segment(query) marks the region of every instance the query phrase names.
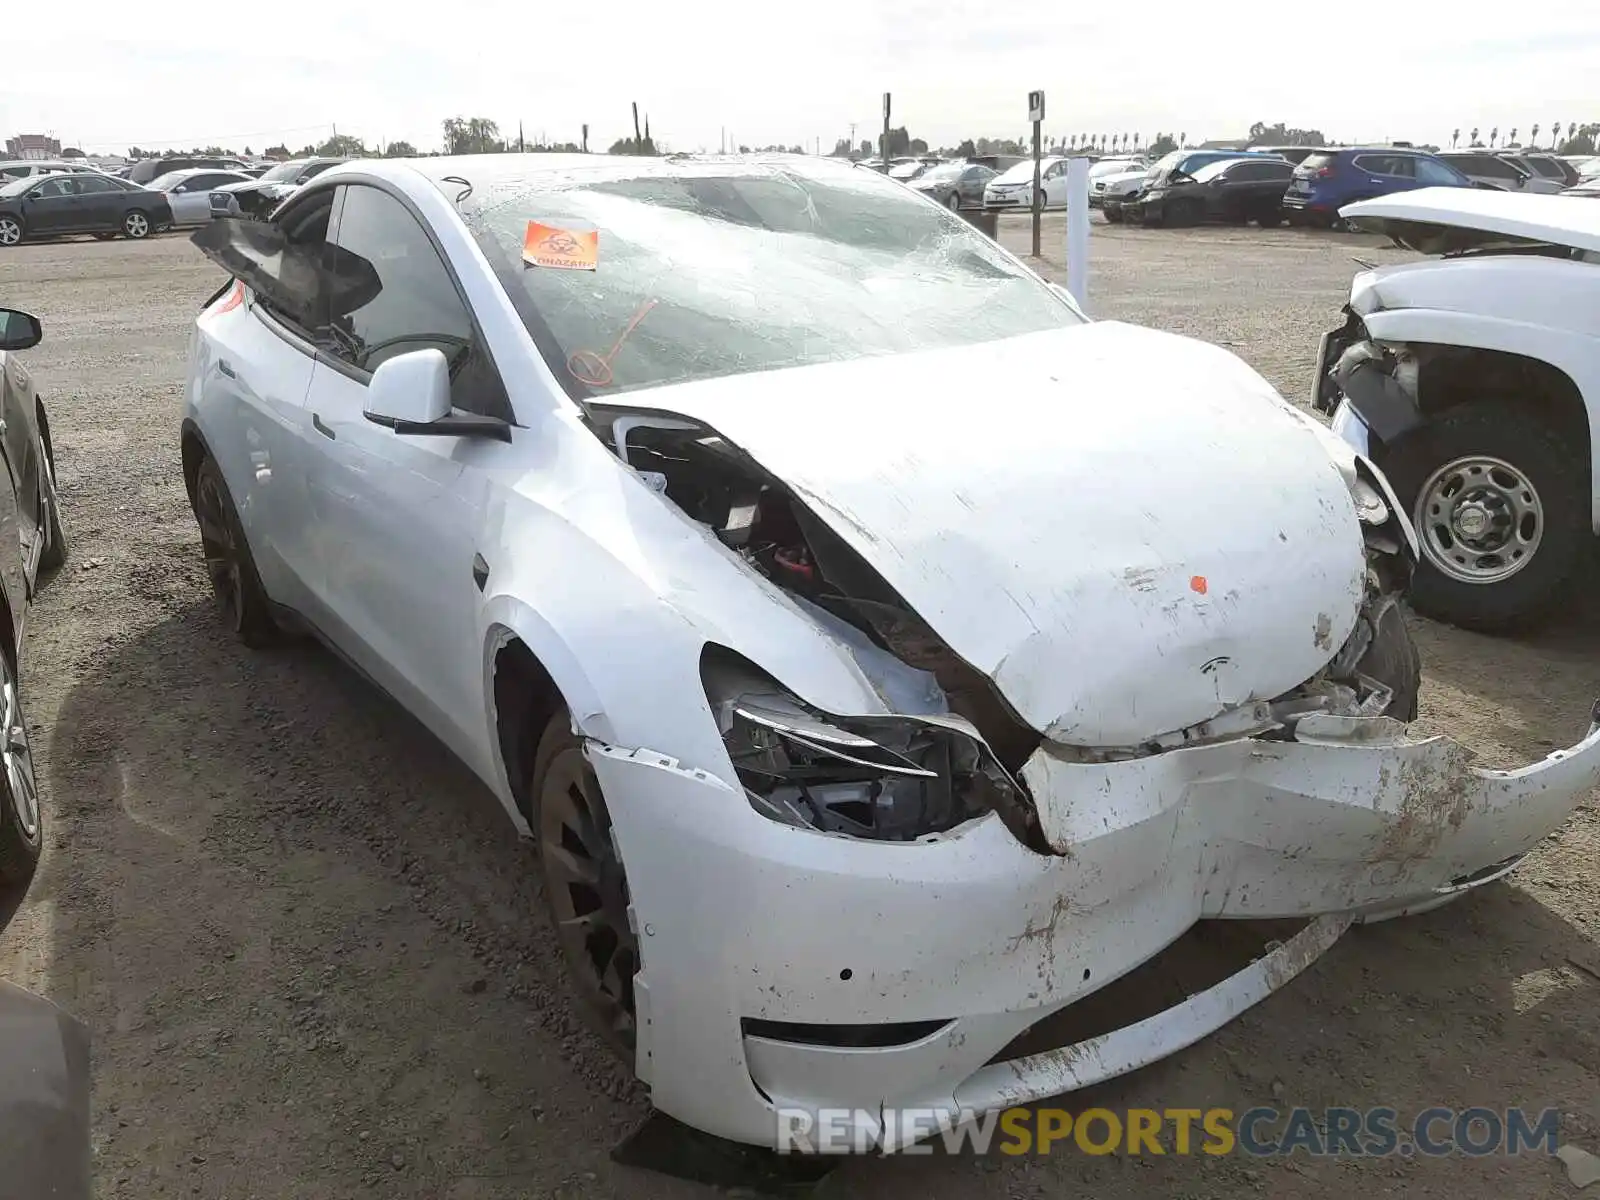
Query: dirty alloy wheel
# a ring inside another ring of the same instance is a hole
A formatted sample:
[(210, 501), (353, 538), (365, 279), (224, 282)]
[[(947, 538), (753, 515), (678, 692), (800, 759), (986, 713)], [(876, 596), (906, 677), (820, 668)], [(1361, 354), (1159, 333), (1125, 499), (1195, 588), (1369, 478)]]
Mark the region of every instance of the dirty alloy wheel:
[(124, 218), (122, 227), (125, 235), (131, 239), (143, 239), (151, 232), (151, 224), (147, 215), (143, 211), (135, 210), (127, 213)]
[(220, 612), (229, 629), (247, 646), (258, 647), (271, 642), (276, 632), (270, 602), (260, 582), (251, 553), (231, 499), (216, 462), (207, 454), (197, 469), (192, 503), (200, 533), (206, 568)]
[(0, 885), (19, 886), (27, 883), (34, 873), (42, 845), (42, 819), (26, 723), (21, 702), (17, 671), (8, 647), (0, 652), (0, 756), (4, 769), (4, 795), (0, 797)]
[(640, 966), (638, 940), (631, 922), (627, 880), (600, 787), (564, 708), (554, 716), (539, 739), (527, 791), (542, 870), (546, 906), (585, 1019), (620, 1059), (632, 1064), (636, 1041), (634, 977)]
[(1418, 612), (1470, 629), (1500, 631), (1527, 625), (1544, 615), (1564, 594), (1589, 540), (1588, 507), (1583, 466), (1569, 439), (1523, 406), (1480, 399), (1448, 410), (1383, 450), (1378, 460), (1412, 518), (1422, 555), (1409, 595)]
[(952, 191), (946, 203), (948, 208), (953, 212), (959, 211), (961, 206), (960, 195), (958, 191)]
[(0, 215), (0, 246), (8, 247), (19, 244), (23, 238), (23, 228), (19, 219), (9, 215)]

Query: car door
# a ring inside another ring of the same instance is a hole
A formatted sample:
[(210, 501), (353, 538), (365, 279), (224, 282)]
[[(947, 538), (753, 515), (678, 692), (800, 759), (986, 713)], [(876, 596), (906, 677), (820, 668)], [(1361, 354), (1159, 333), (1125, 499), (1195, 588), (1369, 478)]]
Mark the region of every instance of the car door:
[(205, 441), (218, 461), (246, 533), (263, 584), (271, 597), (315, 620), (316, 593), (309, 584), (316, 531), (309, 524), (305, 401), (317, 355), (327, 336), (327, 294), (321, 274), (336, 192), (328, 187), (301, 197), (270, 223), (210, 222), (194, 235), (195, 244), (243, 287), (220, 295), (198, 320), (189, 387)]
[(1048, 208), (1065, 207), (1068, 201), (1067, 184), (1067, 164), (1063, 161), (1058, 161), (1047, 167), (1042, 175), (1041, 184), (1044, 195), (1044, 206)]
[(449, 268), (418, 216), (399, 196), (370, 184), (345, 184), (330, 242), (332, 260), (368, 265), (377, 275), (377, 290), (349, 311), (332, 314), (337, 351), (318, 360), (306, 405), (308, 426), (302, 433), (314, 450), (309, 473), (310, 521), (318, 531), (315, 584), (331, 621), (328, 632), (347, 654), (471, 763), (482, 734), (482, 661), (478, 615), (486, 573), (476, 545), (489, 472), (512, 448), (492, 440), (401, 433), (365, 418), (366, 392), (372, 371), (393, 355), (429, 348), (441, 349), (452, 363), (452, 401), (455, 408), (505, 419), (511, 415), (502, 384)]
[(22, 204), (24, 221), (30, 234), (56, 234), (75, 231), (80, 226), (81, 215), (77, 205), (78, 197), (76, 188), (67, 175), (44, 176), (24, 197)]
[(0, 495), (0, 528), (14, 525), (18, 551), (16, 555), (0, 551), (4, 562), (0, 567), (9, 593), (14, 599), (27, 595), (24, 586), (40, 546), (39, 505), (40, 464), (33, 433), (32, 397), (23, 386), (20, 364), (13, 368), (6, 353), (0, 351), (0, 451), (5, 457), (10, 489)]
[(203, 224), (211, 219), (210, 189), (223, 183), (236, 182), (246, 177), (229, 172), (219, 171), (209, 171), (186, 177), (167, 196), (175, 225)]
[(980, 166), (972, 166), (962, 172), (957, 186), (961, 207), (981, 207), (985, 185), (996, 173), (988, 168)]
[(121, 219), (122, 193), (112, 180), (95, 175), (82, 174), (73, 176), (79, 197), (80, 213), (80, 230), (101, 231), (119, 228)]

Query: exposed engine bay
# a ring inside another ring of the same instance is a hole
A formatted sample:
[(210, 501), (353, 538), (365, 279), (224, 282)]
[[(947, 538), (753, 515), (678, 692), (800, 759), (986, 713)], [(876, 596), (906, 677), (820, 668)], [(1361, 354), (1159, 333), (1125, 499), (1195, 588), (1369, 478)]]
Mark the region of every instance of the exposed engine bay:
[[(595, 432), (654, 489), (715, 536), (850, 648), (896, 718), (841, 717), (810, 712), (748, 662), (710, 661), (702, 665), (710, 694), (732, 697), (718, 715), (732, 757), (754, 805), (773, 819), (858, 837), (905, 840), (947, 830), (984, 811), (997, 810), (1024, 843), (1044, 847), (1020, 771), (1045, 739), (1015, 714), (992, 680), (959, 657), (865, 561), (781, 482), (714, 431), (678, 415), (595, 408), (590, 411)], [(1310, 713), (1414, 719), (1421, 669), (1397, 604), (1413, 563), (1396, 514), (1372, 481), (1347, 477), (1368, 547), (1366, 596), (1355, 628), (1322, 669), (1290, 693), (1233, 707), (1204, 722), (1130, 746), (1086, 748), (1050, 744), (1051, 754), (1073, 761), (1118, 761), (1238, 737), (1291, 739), (1298, 721)], [(982, 741), (962, 734), (967, 723)]]

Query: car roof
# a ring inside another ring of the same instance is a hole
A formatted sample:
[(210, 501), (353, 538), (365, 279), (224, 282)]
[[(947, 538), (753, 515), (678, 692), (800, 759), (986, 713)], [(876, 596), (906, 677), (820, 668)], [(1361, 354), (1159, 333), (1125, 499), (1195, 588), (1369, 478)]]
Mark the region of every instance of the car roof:
[(1408, 222), (1495, 234), (1600, 252), (1600, 204), (1576, 203), (1572, 198), (1558, 194), (1536, 194), (1458, 187), (1430, 187), (1357, 202), (1339, 210), (1346, 218), (1365, 219), (1380, 228), (1387, 222)]

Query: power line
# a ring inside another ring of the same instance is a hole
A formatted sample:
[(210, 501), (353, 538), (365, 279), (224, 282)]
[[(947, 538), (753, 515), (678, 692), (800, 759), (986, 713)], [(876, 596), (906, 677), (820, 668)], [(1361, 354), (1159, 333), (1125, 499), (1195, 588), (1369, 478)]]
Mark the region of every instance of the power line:
[(178, 137), (139, 137), (96, 135), (85, 140), (98, 143), (108, 143), (125, 142), (131, 145), (146, 143), (183, 143), (192, 144), (215, 143), (272, 137), (287, 134), (329, 129), (333, 123), (324, 122), (300, 127), (282, 127), (270, 130), (245, 133), (194, 135)]

